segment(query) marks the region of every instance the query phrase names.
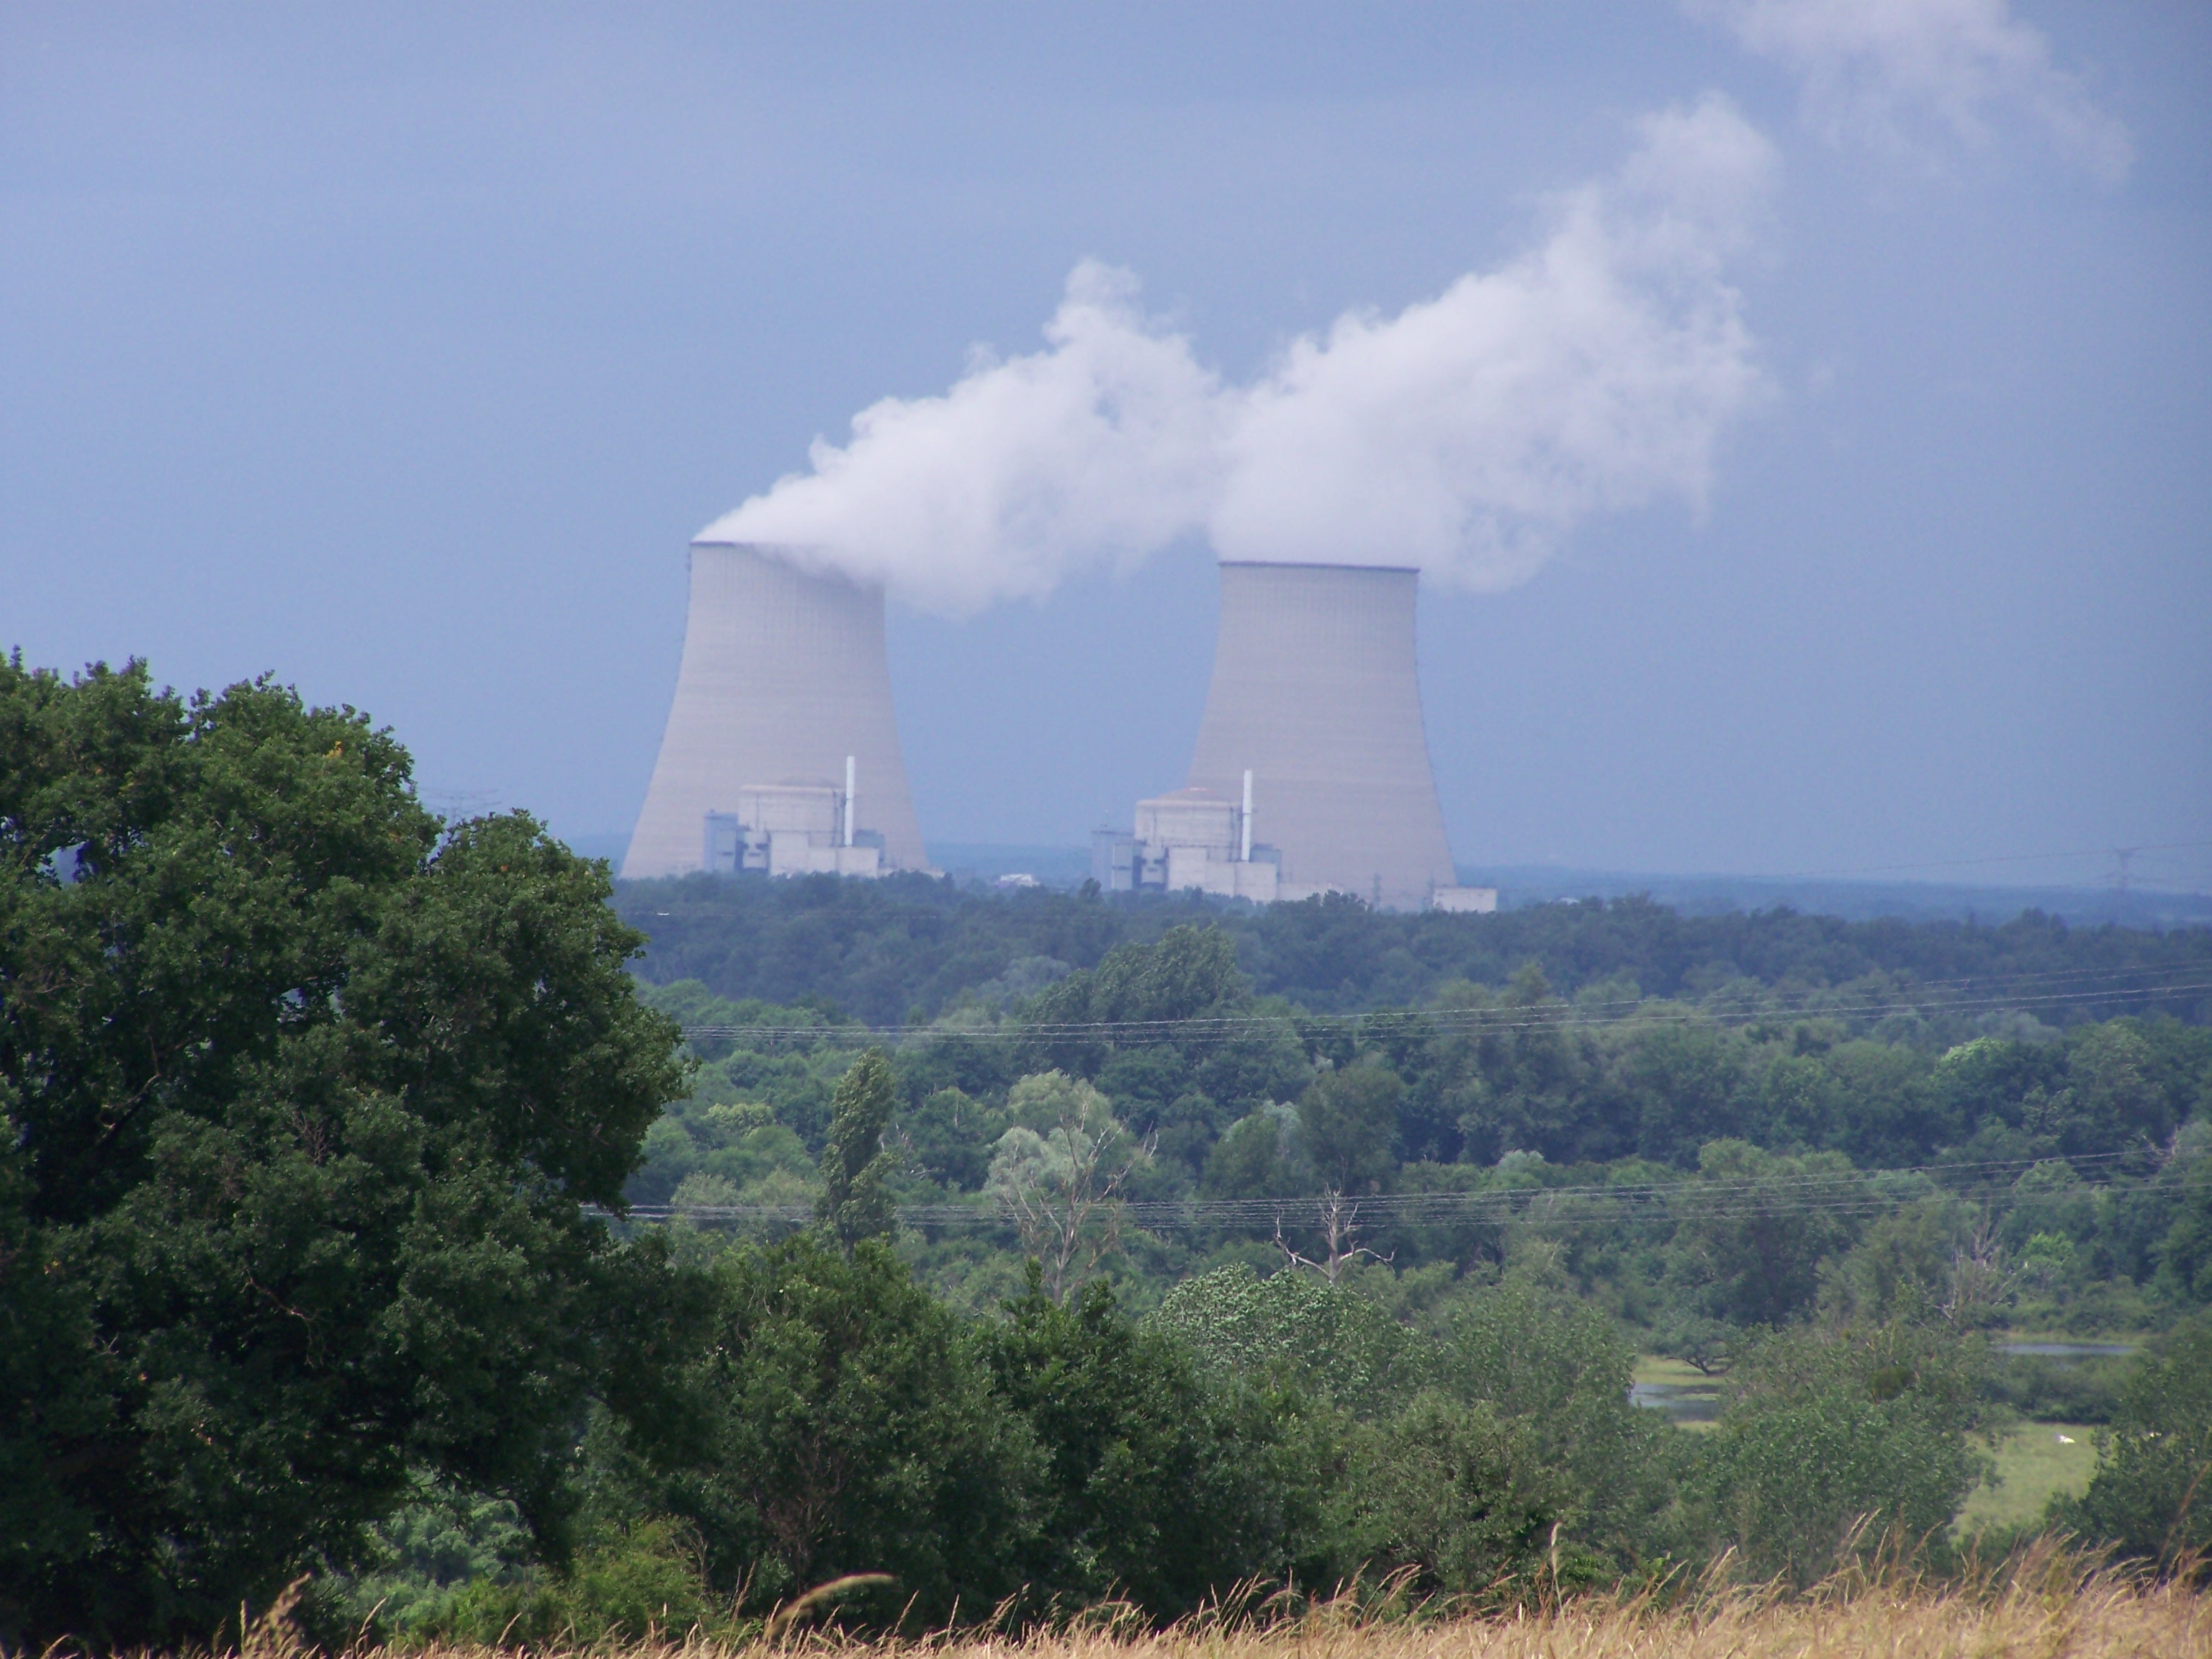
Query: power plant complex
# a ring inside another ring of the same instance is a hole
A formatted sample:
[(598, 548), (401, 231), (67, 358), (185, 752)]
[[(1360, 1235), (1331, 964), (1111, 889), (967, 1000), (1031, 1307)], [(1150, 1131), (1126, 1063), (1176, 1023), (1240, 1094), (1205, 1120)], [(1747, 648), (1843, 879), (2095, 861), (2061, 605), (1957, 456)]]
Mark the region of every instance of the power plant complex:
[[(1415, 569), (1225, 561), (1213, 675), (1185, 789), (1137, 803), (1132, 830), (1097, 832), (1092, 874), (1106, 891), (1188, 890), (1270, 903), (1337, 890), (1389, 908), (1494, 909), (1495, 890), (1458, 887), (1427, 750), (1415, 664)], [(652, 781), (622, 869), (625, 878), (708, 872), (873, 876), (927, 867), (890, 703), (882, 589), (811, 572), (797, 550), (697, 542), (690, 549), (690, 605), (678, 680)]]

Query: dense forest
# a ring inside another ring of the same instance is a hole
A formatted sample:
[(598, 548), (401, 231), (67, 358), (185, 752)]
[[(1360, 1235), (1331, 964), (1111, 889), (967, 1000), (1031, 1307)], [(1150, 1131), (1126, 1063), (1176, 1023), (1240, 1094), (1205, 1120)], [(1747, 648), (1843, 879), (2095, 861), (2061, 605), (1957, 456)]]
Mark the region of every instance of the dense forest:
[(520, 813), (447, 822), (423, 810), (391, 735), (264, 682), (185, 700), (131, 666), (65, 679), (9, 661), (0, 689), (0, 1648), (206, 1643), (293, 1587), (308, 1639), (520, 1643), (752, 1634), (796, 1599), (853, 1629), (1181, 1616), (1231, 1593), (1500, 1608), (1613, 1588), (1668, 1596), (1712, 1570), (1797, 1588), (1877, 1550), (1948, 1574), (2051, 1528), (2163, 1572), (2196, 1573), (2212, 1540), (2212, 1048), (2208, 933), (1840, 923), (1783, 913), (1686, 920), (1642, 900), (1457, 918), (1381, 915), (1345, 901), (1252, 911), (896, 883), (696, 881), (623, 890)]
[[(1234, 933), (1210, 921), (1113, 948), (1092, 968), (1047, 974), (1025, 957), (930, 1024), (884, 1036), (817, 1004), (796, 1009), (719, 997), (694, 981), (649, 988), (646, 1000), (690, 1030), (698, 1062), (690, 1095), (649, 1132), (632, 1200), (685, 1212), (810, 1203), (834, 1087), (861, 1043), (888, 1043), (897, 1105), (888, 1124), (901, 1159), (890, 1181), (913, 1215), (912, 1257), (942, 1291), (966, 1306), (985, 1306), (1013, 1282), (1026, 1239), (1007, 1201), (1039, 1137), (1072, 1146), (1089, 1137), (1113, 1178), (1120, 1227), (1099, 1266), (1127, 1303), (1147, 1307), (1188, 1275), (1242, 1261), (1267, 1269), (1296, 1255), (1387, 1260), (1393, 1273), (1462, 1276), (1510, 1260), (1513, 1243), (1542, 1234), (1580, 1294), (1598, 1297), (1649, 1349), (1705, 1355), (1735, 1328), (1774, 1328), (1844, 1294), (1863, 1246), (1896, 1256), (1913, 1234), (1914, 1267), (1933, 1295), (1956, 1249), (1980, 1250), (2002, 1287), (2003, 1317), (2082, 1335), (2167, 1323), (2212, 1294), (2212, 1241), (2192, 1207), (2202, 1202), (2212, 1103), (2212, 1028), (2167, 1013), (2100, 1018), (2118, 1003), (2161, 1000), (2201, 1012), (2203, 937), (2136, 940), (2134, 948), (2172, 953), (2164, 969), (2046, 968), (1930, 988), (1903, 974), (1871, 973), (1840, 985), (1718, 978), (1705, 996), (1645, 997), (1626, 979), (1588, 980), (1571, 998), (1523, 961), (1500, 985), (1448, 979), (1420, 1006), (1342, 1016), (1258, 995), (1238, 964)], [(1605, 939), (1656, 930), (1644, 906), (1570, 907), (1549, 942), (1571, 957), (1583, 945), (1573, 925)], [(2065, 932), (2025, 923), (2035, 961), (2063, 959)], [(1330, 1200), (1357, 1200), (1334, 1248), (1324, 1237)], [(2091, 963), (2108, 962), (2127, 944), (2091, 934)], [(1032, 963), (1026, 994), (1005, 988)]]
[[(1598, 982), (1628, 981), (1641, 995), (1703, 997), (1735, 981), (1805, 990), (1893, 981), (1932, 994), (1971, 979), (1984, 999), (2002, 989), (2053, 1024), (2081, 1018), (2087, 1010), (2169, 1012), (2202, 1024), (2212, 1002), (2202, 969), (2212, 964), (2212, 928), (2151, 933), (2111, 927), (2081, 929), (2034, 911), (2004, 924), (1850, 922), (1781, 909), (1692, 917), (1638, 898), (1546, 904), (1485, 916), (1377, 912), (1347, 896), (1257, 908), (1188, 896), (1136, 898), (1036, 889), (1005, 893), (908, 875), (872, 884), (823, 878), (759, 884), (702, 877), (622, 884), (617, 911), (652, 941), (640, 970), (656, 984), (694, 979), (725, 999), (831, 1007), (875, 1025), (928, 1021), (965, 1002), (1001, 1003), (1034, 988), (1038, 977), (1096, 967), (1117, 945), (1154, 941), (1171, 927), (1200, 921), (1227, 936), (1253, 991), (1318, 1013), (1421, 1006), (1450, 980), (1502, 985), (1532, 962), (1564, 995)], [(2133, 994), (2070, 1009), (2067, 993)], [(2156, 990), (2179, 979), (2191, 989)]]

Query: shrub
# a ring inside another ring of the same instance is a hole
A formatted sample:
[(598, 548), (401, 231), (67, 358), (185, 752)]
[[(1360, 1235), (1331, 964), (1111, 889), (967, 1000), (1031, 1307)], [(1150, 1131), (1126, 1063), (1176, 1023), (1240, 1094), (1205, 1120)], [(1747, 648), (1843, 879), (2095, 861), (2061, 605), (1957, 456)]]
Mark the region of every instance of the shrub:
[[(1564, 1486), (1539, 1455), (1526, 1425), (1504, 1419), (1486, 1405), (1458, 1403), (1437, 1390), (1425, 1390), (1388, 1423), (1359, 1425), (1352, 1437), (1348, 1473), (1339, 1500), (1343, 1559), (1351, 1569), (1380, 1576), (1410, 1568), (1415, 1592), (1491, 1595), (1524, 1593), (1558, 1559), (1554, 1552), (1566, 1516)], [(1566, 1558), (1569, 1583), (1591, 1577), (1588, 1559), (1570, 1549)]]
[(1005, 1320), (987, 1328), (984, 1344), (1000, 1398), (1023, 1417), (1043, 1455), (1027, 1579), (1038, 1592), (1085, 1601), (1118, 1593), (1156, 1616), (1174, 1616), (1253, 1576), (1281, 1576), (1301, 1533), (1299, 1494), (1287, 1475), (1286, 1428), (1267, 1401), (1245, 1389), (1208, 1388), (1192, 1359), (1170, 1336), (1133, 1322), (1103, 1284), (1092, 1284), (1073, 1307), (1053, 1302), (1033, 1270), (1029, 1293), (1007, 1305)]
[(686, 1378), (699, 1426), (691, 1439), (640, 1453), (635, 1431), (619, 1431), (606, 1453), (611, 1481), (628, 1484), (639, 1510), (680, 1516), (696, 1528), (710, 1579), (726, 1595), (743, 1588), (761, 1606), (847, 1572), (890, 1572), (921, 1619), (946, 1618), (954, 1606), (988, 1607), (1014, 1589), (1030, 1530), (1024, 1516), (1038, 1462), (1028, 1426), (994, 1397), (972, 1332), (921, 1285), (884, 1241), (861, 1238), (846, 1254), (812, 1235), (733, 1252), (717, 1264), (711, 1341)]
[(2173, 1331), (2124, 1385), (2110, 1431), (2099, 1435), (2100, 1468), (2079, 1500), (2059, 1499), (2052, 1506), (2051, 1521), (2092, 1540), (2115, 1545), (2124, 1554), (2166, 1564), (2212, 1550), (2212, 1315), (2200, 1315)]
[(1959, 1340), (1948, 1329), (1895, 1322), (1869, 1331), (1843, 1332), (1799, 1328), (1768, 1338), (1751, 1350), (1732, 1376), (1732, 1395), (1704, 1452), (1715, 1542), (1733, 1545), (1754, 1572), (1807, 1585), (1828, 1574), (1848, 1548), (1874, 1547), (1893, 1534), (1914, 1545), (1939, 1540), (1991, 1463), (1968, 1442), (1980, 1420), (1979, 1387), (1983, 1358), (1979, 1340)]

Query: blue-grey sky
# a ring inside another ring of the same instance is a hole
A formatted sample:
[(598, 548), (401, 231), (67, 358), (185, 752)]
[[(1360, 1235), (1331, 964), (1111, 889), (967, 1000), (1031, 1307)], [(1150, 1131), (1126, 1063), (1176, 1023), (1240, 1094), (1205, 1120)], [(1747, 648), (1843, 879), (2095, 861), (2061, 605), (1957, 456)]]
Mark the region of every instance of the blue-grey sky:
[[(626, 831), (648, 777), (681, 644), (685, 543), (886, 397), (929, 398), (974, 370), (973, 348), (1033, 354), (1081, 261), (1133, 272), (1144, 323), (1227, 388), (1257, 386), (1347, 311), (1380, 328), (1468, 276), (1530, 268), (1577, 193), (1626, 177), (1657, 115), (1717, 108), (1771, 149), (1771, 169), (1708, 270), (1703, 244), (1644, 280), (1670, 294), (1687, 260), (1729, 311), (1749, 392), (1684, 414), (1711, 426), (1702, 487), (1595, 481), (1548, 520), (1533, 575), (1493, 592), (1425, 581), (1420, 639), (1430, 744), (1461, 862), (1793, 873), (2212, 839), (2212, 8), (1978, 0), (1724, 0), (1632, 4), (1273, 4), (375, 8), (0, 4), (0, 642), (55, 666), (139, 654), (179, 686), (266, 672), (395, 726), (434, 803), (526, 805), (571, 836)], [(1123, 570), (1077, 559), (1056, 587), (951, 619), (895, 605), (891, 667), (917, 806), (932, 841), (1068, 843), (1183, 777), (1209, 669), (1215, 591), (1205, 521)], [(2098, 880), (2108, 858), (1929, 870), (1931, 876)], [(2212, 885), (2212, 847), (2142, 855), (2137, 875)], [(1594, 339), (1591, 375), (1636, 361)], [(1576, 392), (1571, 353), (1544, 386)]]

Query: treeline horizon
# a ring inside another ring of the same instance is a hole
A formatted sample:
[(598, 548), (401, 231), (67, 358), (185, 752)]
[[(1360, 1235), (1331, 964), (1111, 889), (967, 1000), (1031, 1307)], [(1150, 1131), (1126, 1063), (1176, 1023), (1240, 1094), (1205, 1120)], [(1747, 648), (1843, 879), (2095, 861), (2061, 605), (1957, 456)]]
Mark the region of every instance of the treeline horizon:
[[(650, 940), (636, 971), (657, 985), (692, 979), (729, 1000), (819, 1007), (884, 1027), (933, 1020), (966, 1000), (1004, 1002), (1034, 989), (1036, 975), (1093, 968), (1116, 945), (1153, 942), (1175, 926), (1209, 925), (1230, 938), (1254, 993), (1322, 1014), (1420, 1006), (1452, 979), (1501, 985), (1531, 963), (1568, 996), (1596, 981), (1630, 982), (1640, 996), (1702, 998), (1734, 980), (1773, 988), (1823, 988), (1872, 979), (1927, 986), (2042, 975), (2110, 974), (2097, 988), (2137, 994), (2109, 1012), (2166, 1012), (2197, 1024), (2212, 1020), (2212, 994), (2176, 969), (2212, 968), (2212, 927), (2134, 929), (2106, 922), (2080, 927), (2035, 909), (1995, 925), (1970, 921), (1850, 921), (1782, 908), (1690, 915), (1644, 896), (1552, 902), (1481, 916), (1379, 911), (1347, 895), (1262, 908), (1187, 896), (1102, 896), (1091, 889), (997, 890), (908, 874), (869, 882), (822, 877), (774, 880), (702, 875), (615, 884), (616, 910)], [(2051, 1024), (2091, 1017), (2043, 1000)], [(2193, 981), (2187, 992), (2160, 993), (2160, 977)]]

